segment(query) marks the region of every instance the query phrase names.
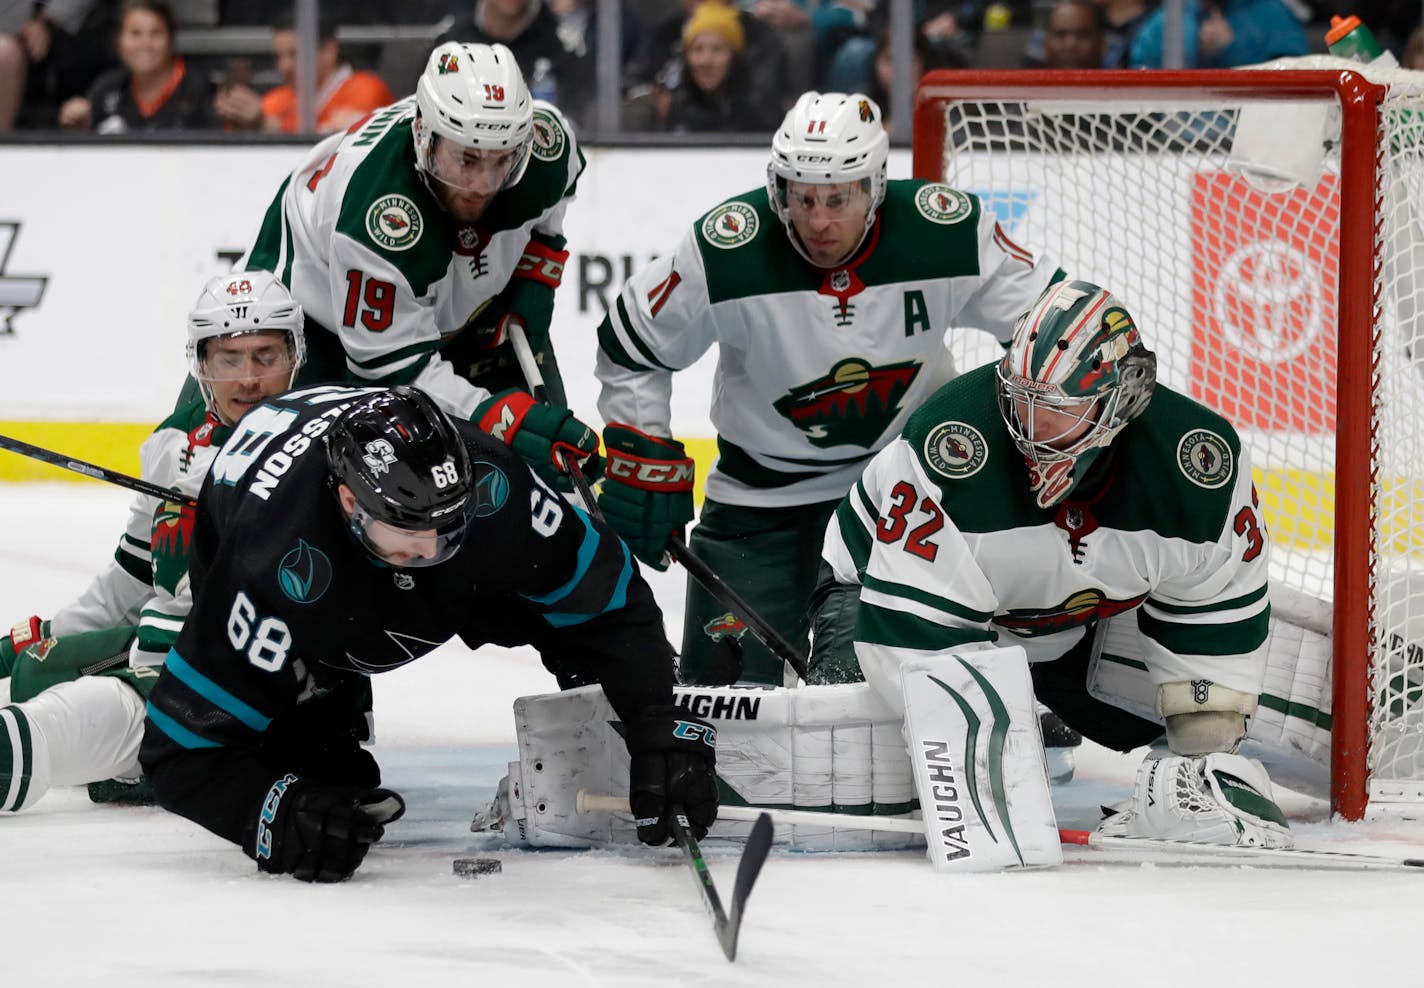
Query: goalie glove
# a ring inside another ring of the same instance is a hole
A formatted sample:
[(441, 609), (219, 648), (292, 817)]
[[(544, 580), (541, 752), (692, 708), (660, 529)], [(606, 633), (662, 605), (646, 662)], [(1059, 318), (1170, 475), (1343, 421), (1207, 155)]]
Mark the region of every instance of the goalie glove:
[(1139, 768), (1129, 808), (1105, 820), (1096, 830), (1103, 835), (1268, 848), (1289, 848), (1295, 845), (1284, 816), (1275, 802), (1269, 777), (1260, 762), (1237, 754), (1215, 753), (1197, 757), (1171, 755), (1145, 760)]
[(557, 487), (566, 460), (583, 464), (598, 453), (598, 434), (576, 418), (568, 408), (537, 403), (530, 394), (510, 388), (487, 399), (476, 408), (474, 420), (482, 429), (504, 442), (523, 458), (546, 483)]

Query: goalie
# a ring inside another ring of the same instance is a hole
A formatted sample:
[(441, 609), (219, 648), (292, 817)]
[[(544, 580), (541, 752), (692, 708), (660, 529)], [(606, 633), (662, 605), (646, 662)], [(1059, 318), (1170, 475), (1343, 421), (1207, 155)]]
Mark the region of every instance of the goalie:
[[(1151, 740), (1161, 728), (1086, 697), (1082, 676), (1100, 629), (1112, 617), (1129, 632), (1155, 687), (1156, 714), (1164, 719), (1169, 752), (1151, 754), (1139, 769), (1130, 808), (1105, 820), (1099, 830), (1119, 835), (1287, 848), (1293, 841), (1261, 763), (1236, 753), (1256, 706), (1266, 668), (1267, 544), (1247, 456), (1229, 422), (1156, 381), (1156, 363), (1128, 312), (1115, 297), (1096, 285), (1074, 280), (1049, 287), (1019, 320), (1007, 356), (949, 382), (911, 417), (902, 436), (876, 456), (829, 524), (823, 555), (835, 577), (824, 589), (815, 638), (822, 643), (849, 640), (866, 679), (884, 701), (903, 710), (902, 669), (940, 653), (974, 654), (1005, 644), (1021, 646), (1033, 668), (1035, 686), (1071, 726), (1124, 751)], [(1068, 677), (1043, 674), (1056, 665), (1074, 671)], [(812, 664), (847, 659), (813, 653)], [(1006, 649), (986, 656), (994, 662), (1019, 650)]]

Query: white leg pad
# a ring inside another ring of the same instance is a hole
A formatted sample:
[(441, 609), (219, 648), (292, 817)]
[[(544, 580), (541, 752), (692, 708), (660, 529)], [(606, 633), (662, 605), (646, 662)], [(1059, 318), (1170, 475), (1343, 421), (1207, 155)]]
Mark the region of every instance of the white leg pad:
[(1026, 654), (1021, 646), (935, 656), (906, 663), (901, 668), (906, 715), (905, 733), (927, 832), (929, 858), (936, 868), (960, 871), (985, 871), (1060, 864), (1063, 858), (1050, 792), (1041, 734)]
[[(115, 778), (136, 780), (142, 775), (137, 756), (143, 733), (144, 703), (135, 690), (117, 678), (93, 675), (53, 686), (32, 699), (16, 706), (28, 724), (33, 757), (28, 790), (17, 810), (31, 806), (52, 786), (80, 785)], [(15, 720), (10, 712), (0, 720)]]
[[(915, 792), (898, 720), (865, 683), (793, 688), (678, 687), (677, 702), (714, 725), (718, 732), (717, 768), (725, 800), (741, 804), (907, 817), (914, 808)], [(494, 812), (476, 815), (480, 826), (498, 823), (508, 839), (533, 846), (590, 847), (637, 843), (630, 815), (601, 811), (577, 814), (574, 801), (580, 788), (596, 794), (626, 795), (628, 787), (628, 756), (615, 715), (598, 686), (520, 699), (514, 703), (519, 760), (513, 763)], [(924, 841), (918, 835), (798, 825), (777, 828), (777, 845), (812, 850), (860, 850), (917, 846)], [(745, 837), (751, 824), (719, 820), (710, 831), (710, 837)]]

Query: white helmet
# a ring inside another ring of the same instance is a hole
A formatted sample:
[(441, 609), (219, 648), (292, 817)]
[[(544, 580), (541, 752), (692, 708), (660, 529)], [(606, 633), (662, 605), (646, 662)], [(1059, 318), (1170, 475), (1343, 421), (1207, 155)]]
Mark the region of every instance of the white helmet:
[(431, 155), (437, 134), (461, 147), (489, 151), (516, 150), (516, 157), (502, 187), (509, 188), (519, 181), (525, 170), (534, 133), (532, 99), (515, 57), (506, 46), (448, 42), (435, 47), (415, 89), (418, 112), (412, 125), (418, 171), (433, 177)]
[(217, 413), (213, 394), (208, 380), (213, 378), (212, 368), (204, 368), (207, 342), (212, 339), (262, 332), (279, 331), (287, 334), (291, 365), (288, 387), (292, 384), (305, 358), (306, 350), (303, 329), (303, 311), (284, 284), (268, 271), (253, 270), (235, 272), (208, 280), (188, 316), (188, 339), (186, 348), (190, 369), (211, 412)]
[(819, 185), (862, 181), (870, 200), (865, 231), (869, 232), (885, 195), (889, 143), (879, 106), (864, 94), (820, 93), (812, 91), (804, 93), (789, 111), (772, 139), (772, 157), (767, 169), (767, 187), (771, 204), (798, 251), (810, 261), (792, 226), (787, 205), (786, 183), (790, 181)]

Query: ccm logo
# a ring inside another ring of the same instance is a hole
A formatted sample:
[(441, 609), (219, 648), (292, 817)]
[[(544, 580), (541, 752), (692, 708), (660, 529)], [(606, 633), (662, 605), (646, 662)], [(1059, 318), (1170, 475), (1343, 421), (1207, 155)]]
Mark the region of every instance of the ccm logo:
[(609, 460), (606, 468), (609, 475), (618, 479), (644, 485), (691, 485), (695, 475), (695, 467), (690, 463), (678, 463), (674, 464), (642, 462), (618, 457)]

